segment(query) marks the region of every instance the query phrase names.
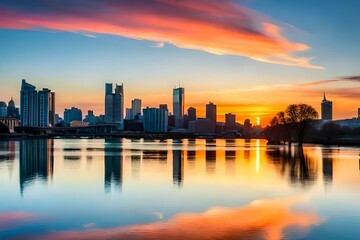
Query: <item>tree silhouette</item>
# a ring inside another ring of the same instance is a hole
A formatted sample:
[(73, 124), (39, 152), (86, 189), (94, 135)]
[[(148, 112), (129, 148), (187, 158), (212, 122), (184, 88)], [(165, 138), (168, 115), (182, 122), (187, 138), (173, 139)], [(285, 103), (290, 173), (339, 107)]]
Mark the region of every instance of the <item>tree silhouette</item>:
[[(312, 106), (305, 104), (291, 104), (283, 111), (278, 112), (273, 118), (270, 123), (272, 127), (268, 129), (267, 134), (270, 139), (277, 139), (277, 141), (286, 141), (290, 144), (293, 140), (298, 142), (302, 146), (304, 136), (308, 125), (309, 120), (318, 118), (318, 113)], [(276, 135), (276, 137), (273, 136)]]

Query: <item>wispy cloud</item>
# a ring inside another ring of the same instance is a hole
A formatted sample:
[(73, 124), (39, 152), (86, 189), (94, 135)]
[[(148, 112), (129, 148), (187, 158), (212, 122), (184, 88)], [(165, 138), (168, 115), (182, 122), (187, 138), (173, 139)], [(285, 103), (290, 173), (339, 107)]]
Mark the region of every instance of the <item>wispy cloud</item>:
[(321, 85), (333, 83), (342, 82), (359, 82), (360, 84), (360, 76), (356, 75), (352, 76), (347, 76), (341, 77), (334, 79), (323, 80), (310, 82), (306, 83), (296, 84), (299, 86), (303, 86), (308, 87)]
[(151, 46), (153, 47), (160, 48), (164, 47), (165, 43), (161, 42), (159, 42)]
[(155, 41), (161, 44), (168, 43), (182, 48), (199, 50), (219, 55), (228, 54), (248, 57), (258, 61), (316, 69), (322, 69), (322, 67), (310, 63), (311, 58), (297, 57), (296, 53), (302, 53), (310, 49), (308, 45), (287, 39), (282, 33), (283, 29), (262, 16), (232, 0), (217, 1), (213, 0), (181, 1), (169, 0), (124, 0), (120, 1), (110, 0), (101, 1), (91, 0), (63, 1), (59, 0), (27, 1), (17, 0), (13, 1), (0, 1), (0, 28), (49, 30), (112, 34), (135, 39)]

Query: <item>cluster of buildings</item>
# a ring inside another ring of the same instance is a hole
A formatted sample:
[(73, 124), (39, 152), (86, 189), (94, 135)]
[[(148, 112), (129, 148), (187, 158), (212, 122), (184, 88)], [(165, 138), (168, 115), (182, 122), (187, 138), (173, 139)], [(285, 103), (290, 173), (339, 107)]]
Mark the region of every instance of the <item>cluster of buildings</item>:
[[(47, 127), (62, 126), (79, 127), (99, 124), (116, 126), (116, 130), (155, 132), (164, 132), (171, 131), (210, 135), (221, 134), (230, 132), (235, 133), (240, 133), (244, 136), (251, 136), (257, 130), (252, 125), (249, 119), (246, 119), (243, 124), (236, 123), (236, 115), (229, 113), (225, 114), (225, 122), (217, 122), (217, 108), (216, 104), (209, 102), (206, 106), (206, 117), (198, 117), (196, 108), (190, 106), (185, 113), (185, 89), (179, 86), (174, 88), (172, 94), (173, 98), (172, 107), (172, 113), (168, 110), (168, 105), (164, 103), (159, 104), (159, 107), (142, 107), (142, 100), (137, 98), (131, 101), (131, 108), (124, 109), (124, 84), (119, 84), (106, 83), (104, 101), (105, 114), (97, 116), (90, 109), (84, 119), (81, 109), (73, 107), (64, 110), (63, 119), (55, 111), (55, 93), (48, 88), (44, 88), (37, 90), (35, 86), (27, 82), (23, 79), (21, 84), (20, 97), (20, 109), (16, 107), (13, 98), (7, 103), (0, 101), (0, 121), (8, 126), (13, 131), (15, 127), (19, 125), (23, 127)], [(333, 120), (332, 101), (328, 100), (324, 94), (321, 104), (321, 122), (324, 123)], [(358, 118), (333, 121), (341, 126), (356, 127), (360, 127), (360, 107), (358, 110)]]
[[(168, 105), (166, 104), (159, 104), (159, 107), (147, 107), (142, 109), (141, 103), (142, 103), (141, 99), (133, 99), (131, 102), (131, 108), (126, 108), (126, 116), (124, 122), (124, 130), (133, 131), (158, 132), (165, 132), (169, 131), (186, 132), (197, 134), (202, 134), (211, 135), (220, 134), (228, 131), (241, 132), (245, 127), (249, 128), (253, 128), (249, 120), (246, 121), (248, 125), (242, 125), (236, 122), (236, 115), (229, 113), (225, 115), (225, 123), (217, 122), (217, 106), (211, 102), (206, 105), (206, 116), (203, 118), (198, 118), (196, 108), (190, 106), (185, 113), (185, 89), (182, 87), (175, 87), (173, 90), (173, 101), (172, 105), (173, 113), (169, 112)], [(252, 130), (248, 130), (249, 134)]]
[(131, 108), (124, 109), (124, 86), (110, 83), (105, 83), (105, 94), (104, 103), (105, 113), (96, 117), (90, 109), (84, 119), (81, 109), (74, 107), (68, 108), (64, 110), (63, 119), (55, 111), (55, 93), (48, 88), (44, 88), (37, 90), (35, 86), (23, 79), (21, 84), (20, 97), (20, 109), (15, 107), (15, 102), (11, 99), (9, 103), (0, 102), (0, 117), (9, 119), (12, 118), (16, 119), (16, 123), (12, 128), (19, 125), (23, 127), (34, 128), (43, 128), (61, 126), (79, 127), (99, 124), (116, 126), (116, 130), (155, 132), (162, 132), (173, 131), (212, 135), (216, 134), (220, 134), (227, 131), (241, 131), (247, 128), (250, 134), (252, 126), (249, 120), (245, 121), (244, 125), (236, 123), (236, 115), (229, 113), (225, 115), (226, 123), (217, 122), (217, 106), (211, 102), (206, 105), (206, 116), (202, 118), (197, 117), (197, 113), (196, 108), (192, 107), (188, 108), (185, 114), (185, 89), (181, 86), (173, 88), (173, 94), (172, 113), (168, 110), (168, 105), (164, 103), (158, 105), (160, 107), (142, 107), (142, 100), (136, 98), (131, 101)]

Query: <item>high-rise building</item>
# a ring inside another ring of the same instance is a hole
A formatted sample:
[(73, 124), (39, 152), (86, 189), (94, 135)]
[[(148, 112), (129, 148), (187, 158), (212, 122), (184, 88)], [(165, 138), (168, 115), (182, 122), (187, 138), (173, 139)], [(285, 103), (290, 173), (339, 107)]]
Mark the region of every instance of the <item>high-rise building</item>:
[(131, 119), (135, 119), (138, 115), (141, 115), (141, 110), (142, 100), (140, 99), (133, 99), (131, 102)]
[(167, 104), (159, 104), (159, 107), (160, 109), (168, 111), (168, 107)]
[(251, 119), (245, 119), (244, 122), (244, 132), (243, 130), (244, 138), (246, 139), (250, 139), (253, 135), (252, 124), (250, 120)]
[(105, 122), (108, 123), (113, 123), (117, 124), (119, 129), (123, 128), (124, 115), (123, 117), (124, 111), (124, 97), (123, 84), (119, 85), (116, 84), (115, 91), (114, 93), (112, 90), (112, 83), (106, 83), (105, 86)]
[(20, 107), (21, 111), (20, 118), (20, 122), (21, 126), (32, 127), (37, 127), (38, 125), (38, 92), (36, 91), (36, 87), (28, 83), (27, 83), (25, 79), (23, 79), (20, 94)]
[(113, 98), (113, 123), (115, 123), (119, 125), (122, 130), (123, 127), (123, 123), (124, 115), (123, 117), (124, 111), (124, 98), (123, 85), (118, 85), (116, 84), (114, 97)]
[(38, 101), (39, 107), (38, 111), (39, 115), (39, 126), (41, 127), (54, 126), (55, 124), (55, 93), (50, 90), (46, 88), (44, 88), (38, 92)]
[(184, 92), (184, 88), (178, 87), (180, 88), (174, 88), (173, 91), (173, 114), (175, 117), (175, 127), (178, 128), (182, 128), (183, 126), (184, 105), (185, 99)]
[(215, 133), (216, 129), (217, 113), (217, 109), (216, 105), (211, 102), (208, 103), (210, 104), (206, 104), (206, 118), (210, 120), (210, 133)]
[(225, 127), (226, 131), (229, 131), (236, 130), (236, 115), (229, 113), (227, 114), (225, 114)]
[(16, 108), (15, 103), (12, 97), (11, 99), (8, 103), (7, 112), (8, 117), (16, 118), (19, 119), (20, 117), (19, 108)]
[(105, 86), (105, 122), (110, 123), (114, 122), (113, 121), (113, 98), (112, 83), (106, 83)]
[(167, 132), (168, 124), (168, 116), (167, 111), (162, 109), (156, 108), (144, 108), (143, 111), (143, 121), (144, 131), (149, 132)]
[(8, 115), (8, 108), (6, 103), (2, 101), (0, 101), (0, 117), (7, 117)]
[(98, 123), (98, 119), (94, 114), (93, 110), (88, 110), (88, 112), (84, 119), (84, 122), (88, 122), (90, 126), (91, 125), (94, 125)]
[(360, 119), (360, 108), (358, 108), (358, 119)]
[(81, 109), (75, 108), (77, 107), (73, 107), (70, 109), (65, 109), (64, 114), (64, 121), (66, 124), (70, 124), (73, 121), (82, 121), (82, 113)]
[(322, 120), (332, 120), (332, 101), (327, 100), (324, 92), (324, 96), (321, 104), (321, 116)]
[(130, 120), (131, 118), (131, 110), (133, 109), (129, 108), (126, 108), (125, 112), (126, 110), (125, 119)]
[[(36, 91), (36, 87), (28, 83), (23, 78), (20, 94), (20, 107), (21, 111), (20, 118), (21, 126), (32, 127), (46, 127), (55, 125), (55, 93), (48, 89), (44, 88), (38, 92)], [(9, 103), (9, 106), (11, 102), (11, 106), (10, 110), (12, 115), (16, 115), (17, 110), (12, 99)]]
[(189, 121), (195, 121), (196, 119), (196, 109), (194, 107), (190, 107), (190, 109), (189, 107), (187, 111), (188, 113), (188, 117)]

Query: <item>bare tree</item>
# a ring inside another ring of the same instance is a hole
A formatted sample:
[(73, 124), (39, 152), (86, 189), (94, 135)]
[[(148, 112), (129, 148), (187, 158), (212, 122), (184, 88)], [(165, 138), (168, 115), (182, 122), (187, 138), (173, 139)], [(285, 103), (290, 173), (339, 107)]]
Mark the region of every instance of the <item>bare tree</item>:
[(270, 122), (271, 126), (282, 125), (284, 127), (277, 127), (278, 131), (283, 131), (282, 136), (285, 136), (285, 141), (291, 142), (293, 138), (297, 140), (300, 146), (302, 144), (307, 125), (309, 120), (318, 118), (318, 113), (312, 106), (305, 104), (291, 104), (283, 111), (277, 113)]

